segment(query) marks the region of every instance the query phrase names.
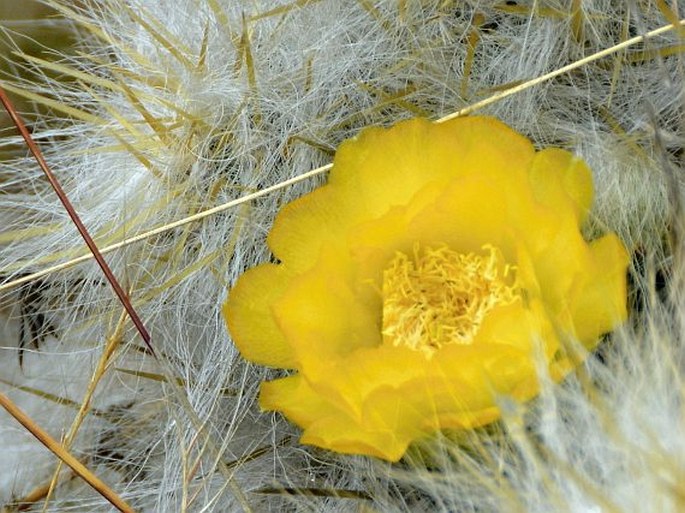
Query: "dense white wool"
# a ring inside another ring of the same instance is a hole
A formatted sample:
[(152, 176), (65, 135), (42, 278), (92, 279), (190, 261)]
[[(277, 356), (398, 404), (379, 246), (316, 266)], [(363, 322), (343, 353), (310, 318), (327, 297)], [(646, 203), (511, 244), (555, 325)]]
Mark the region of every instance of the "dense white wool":
[[(13, 83), (57, 102), (34, 129), (48, 161), (101, 247), (293, 177), (330, 161), (337, 144), (368, 124), (385, 124), (416, 115), (438, 118), (495, 93), (501, 86), (530, 79), (668, 22), (654, 1), (625, 2), (371, 1), (86, 0), (77, 4), (65, 0), (59, 4), (81, 32), (79, 49), (59, 59), (58, 81), (31, 61), (37, 80)], [(403, 463), (389, 466), (366, 458), (341, 457), (297, 444), (298, 431), (276, 415), (259, 413), (255, 403), (259, 382), (275, 373), (243, 362), (231, 344), (219, 311), (228, 288), (245, 269), (270, 257), (264, 241), (278, 207), (322, 182), (314, 179), (107, 254), (107, 260), (127, 290), (178, 386), (162, 382), (163, 368), (147, 354), (128, 321), (72, 448), (75, 453), (139, 511), (466, 511), (566, 511), (577, 513), (683, 510), (670, 490), (682, 493), (685, 453), (682, 405), (682, 315), (657, 306), (616, 337), (603, 353), (605, 362), (589, 360), (585, 381), (547, 388), (540, 400), (525, 406), (504, 404), (508, 419), (494, 432), (428, 446)], [(632, 249), (654, 253), (664, 238), (668, 207), (664, 163), (677, 165), (683, 149), (683, 67), (677, 34), (669, 33), (490, 105), (483, 113), (495, 115), (532, 138), (538, 146), (562, 146), (581, 154), (594, 170), (597, 193), (593, 230), (616, 230)], [(107, 343), (114, 338), (122, 309), (95, 264), (85, 263), (0, 294), (1, 319), (0, 388), (57, 438), (68, 431)], [(7, 280), (86, 253), (84, 245), (32, 160), (20, 158), (0, 173), (0, 271)], [(48, 483), (56, 461), (12, 420), (1, 412), (0, 504), (7, 504)], [(111, 511), (107, 503), (80, 480), (65, 474), (48, 506), (48, 511)], [(661, 263), (679, 277), (667, 251)], [(55, 396), (75, 402), (58, 405)]]

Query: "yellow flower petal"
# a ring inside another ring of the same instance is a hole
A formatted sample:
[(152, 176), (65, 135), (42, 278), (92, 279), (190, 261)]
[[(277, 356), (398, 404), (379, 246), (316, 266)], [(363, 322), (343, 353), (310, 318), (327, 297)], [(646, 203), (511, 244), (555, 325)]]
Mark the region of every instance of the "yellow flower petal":
[(579, 274), (587, 272), (590, 261), (590, 249), (578, 231), (575, 219), (561, 216), (555, 216), (550, 213), (547, 217), (557, 221), (555, 230), (551, 231), (535, 248), (527, 246), (528, 256), (532, 262), (536, 280), (539, 285), (542, 296), (552, 314), (557, 314), (566, 308), (569, 293)]
[(273, 301), (273, 313), (280, 330), (293, 348), (302, 367), (303, 362), (314, 362), (317, 366), (330, 359), (336, 359), (360, 348), (378, 345), (380, 341), (380, 331), (376, 313), (358, 300), (348, 285), (349, 266), (343, 251), (338, 251), (330, 246), (322, 250), (319, 260), (313, 268), (299, 276), (279, 298)]
[(299, 374), (266, 382), (261, 383), (259, 401), (260, 407), (264, 410), (278, 410), (282, 412), (292, 421), (305, 428), (316, 422), (322, 417), (338, 415), (338, 409), (334, 407), (321, 395), (314, 392)]
[[(301, 442), (332, 450), (344, 454), (363, 454), (380, 458), (390, 461), (397, 461), (402, 457), (413, 437), (407, 437), (404, 430), (400, 429), (395, 425), (385, 429), (378, 430), (366, 428), (362, 429), (357, 424), (347, 417), (323, 417), (303, 433)], [(406, 405), (385, 401), (386, 418), (391, 419), (391, 414), (407, 408)]]
[[(292, 376), (261, 384), (260, 405), (265, 410), (279, 410), (290, 420), (303, 427), (302, 443), (309, 444), (343, 453), (354, 454), (368, 454), (396, 462), (405, 451), (411, 440), (417, 436), (416, 428), (419, 412), (415, 412), (414, 419), (407, 419), (406, 406), (401, 404), (401, 398), (395, 397), (380, 401), (384, 409), (377, 418), (382, 420), (380, 425), (363, 424), (325, 399), (326, 396), (311, 388), (301, 376)], [(402, 412), (406, 426), (398, 430), (400, 421), (398, 416)], [(407, 435), (407, 429), (413, 429), (412, 437)]]
[(285, 292), (290, 285), (291, 276), (283, 266), (265, 264), (250, 270), (243, 274), (229, 294), (229, 298), (223, 307), (223, 314), (236, 345), (244, 357), (256, 363), (269, 366), (287, 368), (297, 368), (297, 362), (291, 345), (288, 344), (270, 312), (272, 303)]
[(534, 298), (526, 301), (525, 306), (522, 300), (493, 309), (484, 320), (474, 340), (474, 345), (496, 344), (515, 349), (524, 354), (530, 355), (539, 349), (538, 345), (543, 341), (547, 347), (546, 353), (551, 356), (558, 347), (558, 342), (555, 336), (554, 328), (549, 321), (547, 314), (541, 306), (539, 299)]
[(591, 207), (594, 195), (591, 172), (584, 162), (570, 153), (560, 149), (552, 148), (540, 151), (536, 154), (530, 169), (530, 182), (537, 201), (556, 209), (564, 208), (568, 204), (576, 214), (579, 226), (583, 223)]
[(357, 222), (362, 214), (358, 204), (353, 195), (342, 194), (340, 190), (328, 185), (320, 188), (284, 206), (275, 219), (273, 227), (267, 238), (267, 242), (274, 255), (294, 272), (301, 272), (311, 267), (318, 258), (322, 247), (326, 244), (335, 243), (345, 236), (351, 225)]
[(502, 251), (507, 259), (511, 259), (514, 232), (509, 222), (510, 209), (506, 185), (494, 180), (476, 175), (452, 181), (436, 201), (422, 212), (414, 217), (408, 228), (408, 238), (419, 240), (424, 244), (438, 241), (447, 244), (450, 248), (464, 252), (478, 251), (484, 244), (491, 244)]
[(533, 146), (528, 140), (494, 118), (482, 117), (462, 117), (445, 124), (435, 124), (423, 119), (417, 119), (401, 122), (388, 129), (374, 127), (363, 131), (357, 138), (342, 143), (337, 151), (329, 182), (332, 186), (353, 191), (372, 218), (383, 214), (392, 206), (406, 204), (422, 187), (431, 182), (443, 182), (478, 171), (485, 172), (490, 169), (525, 170), (534, 154)]
[(575, 336), (589, 348), (593, 348), (599, 335), (606, 333), (616, 328), (627, 316), (627, 274), (626, 270), (629, 263), (629, 257), (623, 245), (615, 235), (609, 234), (593, 242), (590, 247), (592, 263), (591, 268), (579, 277), (570, 302), (570, 316), (573, 320), (575, 328)]

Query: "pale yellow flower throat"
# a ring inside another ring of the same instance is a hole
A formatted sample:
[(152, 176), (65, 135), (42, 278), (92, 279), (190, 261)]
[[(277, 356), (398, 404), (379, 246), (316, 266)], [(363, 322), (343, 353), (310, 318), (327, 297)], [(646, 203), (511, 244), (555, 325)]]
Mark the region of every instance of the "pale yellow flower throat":
[(459, 253), (443, 246), (436, 249), (430, 248), (423, 250), (417, 244), (411, 257), (399, 251), (385, 269), (383, 275), (383, 306), (382, 331), (384, 342), (397, 346), (404, 346), (421, 352), (429, 358), (441, 347), (448, 344), (471, 344), (486, 314), (496, 306), (513, 302), (518, 296), (514, 284), (512, 267), (506, 264), (500, 252), (491, 246), (484, 246), (485, 254)]

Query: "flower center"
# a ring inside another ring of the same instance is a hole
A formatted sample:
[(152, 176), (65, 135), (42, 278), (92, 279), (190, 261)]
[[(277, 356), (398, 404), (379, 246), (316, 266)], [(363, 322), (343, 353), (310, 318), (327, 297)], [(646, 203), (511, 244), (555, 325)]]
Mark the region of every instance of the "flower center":
[(512, 303), (518, 296), (514, 284), (513, 267), (505, 263), (502, 254), (492, 246), (484, 246), (485, 255), (459, 253), (444, 246), (435, 249), (427, 248), (422, 252), (417, 244), (411, 257), (399, 251), (383, 272), (383, 307), (382, 330), (384, 342), (423, 352), (429, 359), (441, 346), (449, 344), (470, 344), (487, 313), (498, 305)]

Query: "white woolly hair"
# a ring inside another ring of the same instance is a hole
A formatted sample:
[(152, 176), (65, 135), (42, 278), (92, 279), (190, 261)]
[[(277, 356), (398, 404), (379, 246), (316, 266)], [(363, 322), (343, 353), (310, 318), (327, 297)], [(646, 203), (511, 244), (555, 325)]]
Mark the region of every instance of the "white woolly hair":
[[(248, 268), (271, 257), (264, 239), (280, 206), (323, 183), (323, 174), (107, 252), (106, 258), (151, 334), (158, 361), (150, 356), (96, 264), (88, 260), (0, 290), (0, 390), (89, 467), (137, 511), (487, 512), (662, 513), (685, 511), (685, 417), (683, 413), (683, 284), (681, 192), (685, 135), (683, 29), (667, 31), (485, 106), (478, 113), (496, 116), (542, 146), (565, 147), (586, 159), (594, 173), (596, 198), (588, 237), (615, 230), (633, 254), (630, 319), (622, 329), (607, 337), (573, 377), (554, 385), (541, 373), (543, 391), (538, 399), (522, 405), (501, 397), (502, 422), (474, 432), (448, 433), (414, 447), (399, 464), (337, 454), (298, 444), (299, 430), (277, 414), (259, 412), (256, 402), (259, 383), (277, 372), (244, 362), (232, 344), (219, 310), (232, 283)], [(420, 116), (436, 119), (621, 42), (684, 18), (685, 9), (675, 1), (317, 0), (49, 0), (75, 30), (77, 46), (45, 60), (17, 53), (12, 67), (26, 74), (3, 76), (3, 87), (42, 106), (32, 128), (49, 164), (101, 249), (300, 175), (330, 162), (338, 144), (364, 127)], [(33, 159), (17, 156), (0, 171), (0, 272), (4, 284), (89, 253)], [(0, 412), (0, 507), (33, 511), (111, 511), (111, 504), (69, 470), (62, 469), (46, 501), (45, 493), (59, 462), (10, 416)], [(0, 149), (17, 146), (17, 137), (4, 137)], [(3, 35), (18, 43), (19, 36), (4, 28)]]

